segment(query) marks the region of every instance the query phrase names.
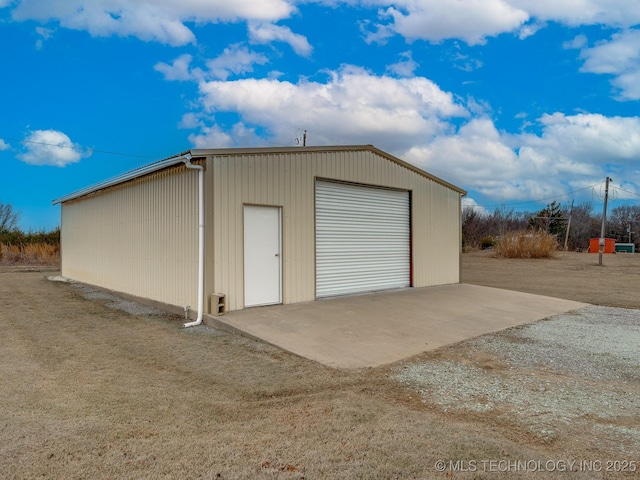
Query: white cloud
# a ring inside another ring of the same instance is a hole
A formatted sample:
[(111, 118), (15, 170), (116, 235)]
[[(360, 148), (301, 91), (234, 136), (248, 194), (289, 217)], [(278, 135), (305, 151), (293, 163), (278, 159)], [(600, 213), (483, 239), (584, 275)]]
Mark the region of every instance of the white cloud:
[(618, 97), (621, 100), (640, 100), (640, 67), (638, 68), (621, 74), (614, 79), (611, 83), (621, 91)]
[[(470, 72), (480, 68), (484, 65), (479, 59), (475, 58), (456, 52), (451, 58), (451, 65), (455, 68), (463, 71)], [(459, 48), (457, 44), (456, 42), (456, 48)]]
[(200, 82), (202, 106), (209, 112), (237, 112), (244, 123), (261, 127), (270, 133), (274, 142), (280, 144), (291, 144), (296, 128), (309, 128), (310, 144), (375, 143), (398, 147), (409, 142), (414, 143), (444, 132), (450, 127), (443, 119), (455, 116), (465, 116), (469, 113), (461, 106), (455, 103), (451, 94), (441, 90), (430, 80), (420, 77), (398, 79), (386, 76), (375, 76), (360, 68), (346, 66), (336, 72), (328, 72), (329, 77), (327, 83), (312, 82), (301, 80), (296, 84), (275, 79), (246, 79), (226, 82), (220, 81)]
[(35, 165), (46, 165), (63, 167), (71, 163), (77, 163), (82, 157), (90, 156), (90, 152), (83, 151), (79, 145), (73, 143), (69, 137), (62, 132), (55, 130), (34, 130), (25, 139), (23, 143), (25, 150), (16, 157), (28, 164)]
[[(344, 66), (337, 71), (328, 72), (326, 82), (301, 80), (295, 83), (273, 78), (199, 82), (202, 112), (183, 118), (183, 125), (197, 130), (190, 138), (193, 144), (200, 147), (277, 144), (292, 145), (298, 128), (308, 129), (308, 145), (372, 143), (464, 188), (497, 202), (527, 201), (552, 197), (583, 187), (600, 183), (605, 176), (637, 171), (637, 161), (640, 156), (640, 117), (611, 117), (588, 113), (569, 115), (557, 112), (529, 121), (524, 113), (517, 116), (540, 129), (541, 134), (499, 132), (490, 117), (492, 108), (471, 98), (463, 105), (428, 79), (421, 77), (401, 78), (378, 76), (358, 67)], [(228, 111), (241, 119), (229, 129), (214, 119), (212, 115), (221, 118)], [(453, 127), (460, 119), (467, 119), (459, 128)]]
[(620, 90), (620, 100), (640, 100), (640, 85), (638, 81), (640, 77), (640, 29), (622, 31), (612, 36), (610, 41), (603, 42), (591, 48), (582, 49), (581, 56), (585, 61), (580, 71), (601, 74), (610, 74), (615, 76), (611, 83)]
[(225, 132), (222, 128), (215, 124), (211, 126), (206, 126), (201, 123), (200, 133), (190, 135), (189, 140), (195, 148), (214, 148), (241, 147), (261, 146), (265, 144), (264, 139), (255, 134), (255, 130), (246, 126), (244, 123), (240, 122), (235, 124), (229, 133)]
[[(146, 41), (152, 40), (175, 46), (197, 43), (195, 35), (186, 23), (202, 24), (224, 22), (247, 21), (251, 23), (250, 32), (253, 41), (258, 43), (280, 41), (290, 44), (299, 55), (310, 56), (312, 48), (306, 38), (274, 23), (290, 17), (296, 10), (297, 0), (136, 0), (59, 0), (53, 1), (31, 0), (0, 0), (0, 7), (12, 7), (12, 15), (15, 20), (55, 21), (65, 28), (84, 30), (95, 36), (134, 36)], [(395, 32), (409, 39), (423, 39), (434, 42), (458, 37), (471, 45), (484, 43), (486, 38), (510, 32), (517, 33), (522, 38), (532, 35), (547, 22), (554, 21), (573, 26), (598, 24), (624, 28), (640, 24), (640, 3), (630, 0), (455, 0), (321, 0), (317, 2), (333, 8), (338, 4), (354, 5), (359, 3), (367, 7), (379, 7), (382, 19), (381, 24), (365, 34), (367, 42), (383, 42)]]
[(193, 57), (189, 54), (184, 54), (178, 57), (170, 64), (159, 62), (154, 66), (155, 70), (163, 74), (165, 79), (171, 81), (185, 81), (190, 80), (199, 81), (211, 78), (226, 80), (232, 75), (239, 75), (253, 72), (253, 65), (263, 65), (268, 63), (268, 58), (262, 54), (250, 51), (247, 47), (240, 44), (234, 44), (224, 49), (223, 53), (215, 58), (206, 61), (207, 70), (206, 71), (198, 67), (191, 68)]
[[(613, 199), (630, 200), (636, 201), (640, 195), (640, 185), (635, 185), (632, 183), (627, 182), (623, 180), (622, 182), (614, 182), (610, 188)], [(637, 171), (634, 173), (637, 175)]]
[[(359, 23), (359, 28), (363, 36), (364, 41), (368, 44), (372, 44), (373, 43), (381, 45), (386, 44), (387, 40), (395, 35), (395, 33), (391, 27), (387, 25), (375, 24), (368, 20), (364, 20)], [(384, 12), (379, 12), (381, 17), (385, 17)]]
[(629, 30), (612, 36), (611, 41), (601, 43), (593, 48), (587, 48), (582, 51), (581, 56), (585, 61), (582, 70), (588, 72), (617, 74), (640, 67), (640, 30)]
[(269, 23), (249, 23), (249, 35), (251, 43), (262, 44), (266, 44), (278, 41), (289, 44), (297, 54), (306, 57), (310, 56), (313, 50), (306, 37), (292, 32), (288, 27), (280, 26)]
[(152, 40), (175, 46), (188, 44), (196, 41), (194, 33), (186, 26), (184, 22), (194, 22), (199, 24), (247, 20), (266, 21), (276, 21), (288, 17), (295, 9), (290, 0), (239, 0), (235, 1), (221, 0), (140, 0), (136, 1), (110, 0), (59, 0), (53, 1), (31, 0), (19, 0), (12, 13), (14, 19), (19, 20), (57, 21), (65, 28), (88, 31), (92, 36), (134, 36), (146, 41)]
[(512, 6), (526, 11), (532, 16), (542, 21), (556, 21), (570, 26), (589, 25), (595, 25), (599, 24), (617, 27), (631, 26), (640, 22), (640, 5), (637, 1), (621, 0), (573, 0), (569, 1), (549, 0), (508, 0)]
[(399, 76), (404, 77), (412, 77), (416, 68), (419, 66), (412, 58), (411, 50), (400, 54), (403, 59), (396, 63), (391, 65), (387, 66), (386, 70)]
[(460, 128), (456, 135), (443, 135), (428, 143), (424, 142), (409, 149), (403, 156), (407, 160), (467, 188), (473, 189), (493, 198), (504, 194), (508, 190), (510, 196), (514, 194), (515, 186), (511, 182), (511, 178), (517, 178), (522, 169), (517, 156), (513, 149), (506, 145), (491, 120), (487, 118), (475, 118)]
[(569, 41), (563, 43), (563, 48), (566, 49), (580, 49), (584, 48), (587, 44), (588, 40), (586, 36), (582, 34), (578, 34), (573, 40)]
[(199, 134), (193, 134), (189, 135), (189, 140), (195, 148), (222, 148), (231, 147), (234, 143), (231, 135), (225, 132), (217, 125), (211, 126), (202, 126)]
[(35, 29), (36, 33), (45, 39), (48, 39), (52, 37), (53, 31), (54, 30), (42, 27), (35, 27)]
[(36, 34), (40, 36), (41, 38), (36, 39), (36, 49), (40, 50), (43, 46), (44, 40), (48, 40), (48, 39), (52, 38), (54, 31), (51, 29), (46, 28), (39, 26), (35, 28)]
[(541, 22), (535, 22), (531, 23), (528, 23), (522, 26), (519, 31), (518, 36), (521, 40), (525, 39), (536, 34), (539, 30), (543, 29), (546, 25)]
[[(472, 45), (485, 43), (487, 37), (518, 30), (529, 18), (528, 12), (515, 7), (505, 0), (465, 0), (461, 1), (439, 0), (398, 0), (384, 11), (384, 15), (389, 17), (394, 21), (389, 27), (408, 39), (423, 39), (436, 42), (452, 38), (459, 38)], [(391, 2), (375, 2), (379, 4), (388, 4)]]
[(359, 3), (379, 6), (381, 21), (372, 31), (370, 23), (361, 25), (367, 42), (384, 42), (395, 32), (410, 40), (421, 39), (436, 43), (446, 39), (460, 39), (471, 45), (484, 44), (487, 38), (506, 33), (517, 33), (520, 39), (527, 38), (546, 26), (547, 22), (557, 22), (573, 27), (583, 25), (604, 25), (616, 28), (630, 27), (640, 23), (640, 2), (627, 0), (457, 0), (363, 0)]
[(483, 100), (477, 100), (473, 97), (469, 96), (467, 99), (466, 105), (468, 110), (474, 115), (472, 116), (482, 117), (491, 114), (493, 110), (490, 104)]
[(582, 114), (567, 116), (561, 113), (556, 113), (552, 115), (545, 115), (539, 120), (544, 129), (541, 137), (529, 136), (523, 136), (525, 144), (549, 156), (553, 156), (561, 160), (566, 159), (585, 165), (602, 165), (608, 162), (631, 165), (635, 165), (640, 157), (640, 117), (608, 117), (598, 114)]
[(190, 64), (192, 60), (192, 56), (188, 54), (183, 54), (175, 59), (170, 65), (163, 62), (157, 63), (154, 67), (155, 70), (163, 74), (166, 80), (173, 81), (184, 81), (193, 79), (190, 69)]
[(247, 47), (240, 44), (234, 44), (229, 47), (224, 49), (223, 53), (219, 56), (206, 62), (209, 72), (214, 78), (225, 80), (232, 74), (238, 75), (253, 72), (253, 65), (265, 65), (268, 61), (267, 57), (258, 53), (249, 51)]
[(178, 128), (189, 129), (194, 129), (200, 126), (202, 126), (200, 118), (198, 114), (191, 112), (183, 115), (182, 119), (178, 125)]
[[(287, 42), (300, 55), (311, 56), (312, 48), (306, 37), (294, 33), (287, 27), (273, 24), (293, 15), (300, 0), (136, 0), (59, 0), (53, 1), (31, 0), (0, 0), (0, 6), (11, 7), (14, 20), (54, 21), (66, 28), (85, 30), (95, 36), (134, 36), (146, 41), (156, 41), (175, 46), (196, 43), (195, 33), (186, 25), (226, 22), (246, 21), (250, 23), (249, 32), (252, 41), (259, 43), (278, 41)], [(545, 22), (553, 21), (572, 26), (600, 24), (615, 27), (629, 27), (640, 23), (640, 3), (629, 0), (455, 0), (317, 0), (322, 4), (334, 8), (338, 4), (380, 7), (381, 22), (365, 34), (367, 42), (383, 42), (396, 32), (410, 40), (423, 39), (434, 42), (458, 37), (471, 45), (484, 43), (487, 38), (510, 32), (525, 38), (544, 26)], [(367, 30), (373, 25), (364, 25)]]
[(0, 151), (4, 151), (9, 149), (10, 147), (11, 146), (2, 139), (0, 139)]
[(463, 197), (461, 202), (462, 210), (470, 209), (482, 215), (489, 214), (489, 211), (484, 207), (480, 205), (471, 197), (467, 196)]
[(452, 135), (441, 136), (429, 143), (414, 146), (401, 155), (405, 159), (470, 190), (476, 191), (495, 201), (526, 201), (551, 197), (576, 189), (600, 183), (608, 174), (612, 174), (610, 164), (620, 165), (618, 173), (629, 178), (629, 173), (636, 170), (637, 160), (640, 156), (640, 117), (607, 117), (596, 114), (584, 114), (569, 116), (559, 113), (544, 116), (538, 120), (542, 128), (542, 135), (509, 135), (498, 131), (489, 118), (474, 118)]

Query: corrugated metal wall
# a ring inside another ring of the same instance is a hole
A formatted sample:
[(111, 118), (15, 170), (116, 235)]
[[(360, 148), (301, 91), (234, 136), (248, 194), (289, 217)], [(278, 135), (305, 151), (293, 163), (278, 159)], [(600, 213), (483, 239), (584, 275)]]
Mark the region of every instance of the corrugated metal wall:
[(208, 237), (208, 247), (213, 250), (213, 286), (207, 285), (207, 292), (226, 293), (229, 310), (243, 309), (243, 204), (282, 206), (283, 250), (283, 303), (292, 303), (315, 300), (315, 248), (314, 187), (316, 178), (332, 179), (356, 183), (412, 190), (413, 279), (416, 287), (455, 283), (460, 280), (460, 193), (414, 172), (371, 151), (361, 150), (306, 151), (280, 153), (215, 155), (208, 158), (209, 179), (213, 182), (213, 219), (212, 236)]
[(180, 166), (164, 170), (100, 192), (67, 202), (62, 204), (62, 275), (76, 280), (179, 306), (188, 304), (197, 309), (198, 188), (196, 171)]

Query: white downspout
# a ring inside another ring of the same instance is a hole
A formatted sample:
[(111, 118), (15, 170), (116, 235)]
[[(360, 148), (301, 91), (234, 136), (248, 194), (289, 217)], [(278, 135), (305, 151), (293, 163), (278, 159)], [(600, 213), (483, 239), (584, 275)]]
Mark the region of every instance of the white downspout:
[(198, 243), (198, 314), (197, 319), (193, 322), (183, 324), (183, 328), (201, 325), (203, 318), (204, 294), (204, 167), (200, 165), (195, 165), (191, 163), (191, 154), (184, 155), (184, 164), (189, 169), (194, 169), (198, 170)]

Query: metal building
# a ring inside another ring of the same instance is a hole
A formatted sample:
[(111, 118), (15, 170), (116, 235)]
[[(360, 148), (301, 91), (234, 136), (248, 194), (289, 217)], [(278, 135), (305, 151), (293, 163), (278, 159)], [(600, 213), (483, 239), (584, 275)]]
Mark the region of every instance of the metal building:
[(62, 254), (62, 275), (72, 279), (179, 307), (190, 305), (194, 314), (211, 313), (210, 295), (223, 294), (229, 311), (262, 305), (311, 301), (323, 297), (390, 289), (458, 283), (460, 279), (461, 197), (467, 192), (372, 146), (354, 146), (229, 149), (194, 149), (54, 200), (54, 204), (61, 204)]

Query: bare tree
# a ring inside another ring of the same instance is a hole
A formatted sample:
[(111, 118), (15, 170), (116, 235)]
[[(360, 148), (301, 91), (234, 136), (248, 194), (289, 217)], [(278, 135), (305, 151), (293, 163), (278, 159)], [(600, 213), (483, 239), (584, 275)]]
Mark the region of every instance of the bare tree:
[(464, 207), (462, 211), (462, 227), (463, 237), (467, 245), (474, 247), (478, 246), (483, 235), (485, 235), (484, 215), (470, 207)]
[(513, 208), (509, 209), (505, 206), (500, 208), (496, 208), (491, 216), (491, 221), (493, 228), (491, 235), (496, 236), (502, 235), (508, 232), (522, 230), (526, 229), (529, 216), (531, 215), (527, 212), (516, 212)]
[(590, 238), (597, 238), (600, 234), (600, 228), (599, 217), (592, 214), (593, 206), (590, 202), (586, 202), (574, 206), (572, 214), (572, 220), (569, 237), (569, 248), (572, 250), (587, 250), (589, 246)]
[[(462, 228), (463, 236), (467, 246), (475, 248), (479, 246), (484, 237), (497, 237), (509, 231), (525, 230), (529, 228), (541, 228), (557, 235), (560, 241), (564, 241), (569, 213), (568, 207), (562, 207), (558, 202), (553, 202), (544, 209), (536, 213), (524, 212), (517, 212), (506, 207), (497, 208), (492, 212), (482, 212), (469, 207), (462, 208)], [(601, 216), (593, 212), (593, 205), (589, 202), (584, 202), (574, 206), (571, 215), (571, 224), (568, 240), (569, 250), (586, 251), (589, 247), (591, 238), (599, 238), (601, 226)], [(614, 238), (619, 242), (628, 243), (630, 229), (632, 233), (632, 242), (636, 244), (636, 249), (640, 251), (640, 206), (633, 206), (623, 205), (613, 209), (608, 217), (606, 236), (610, 238)]]
[(484, 237), (497, 237), (509, 231), (520, 230), (526, 229), (528, 219), (531, 215), (525, 212), (519, 213), (505, 207), (497, 208), (491, 213), (478, 212), (471, 207), (465, 207), (462, 212), (462, 226), (463, 234), (466, 244), (471, 247), (478, 247)]
[(622, 205), (613, 209), (609, 217), (608, 221), (607, 236), (615, 238), (617, 242), (626, 243), (629, 241), (629, 232), (631, 231), (632, 242), (638, 245), (638, 236), (633, 233), (636, 233), (640, 224), (640, 206), (634, 206)]
[(8, 232), (16, 229), (19, 219), (20, 214), (19, 211), (15, 210), (11, 204), (5, 204), (0, 201), (0, 233)]

